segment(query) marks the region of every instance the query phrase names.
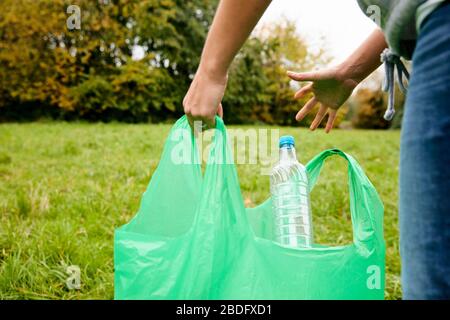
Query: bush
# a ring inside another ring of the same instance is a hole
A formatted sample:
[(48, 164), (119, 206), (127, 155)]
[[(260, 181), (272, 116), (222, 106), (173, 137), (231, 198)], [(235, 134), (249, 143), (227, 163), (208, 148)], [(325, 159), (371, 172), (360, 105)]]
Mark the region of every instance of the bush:
[[(205, 37), (218, 0), (193, 0), (188, 2), (177, 0), (136, 0), (102, 1), (80, 0), (76, 2), (82, 13), (81, 30), (68, 30), (66, 26), (68, 2), (64, 0), (44, 1), (14, 0), (1, 0), (0, 8), (0, 120), (16, 119), (21, 113), (23, 118), (38, 117), (40, 112), (56, 117), (67, 115), (95, 120), (108, 120), (115, 117), (119, 120), (144, 121), (177, 116), (182, 113), (181, 101), (197, 65)], [(132, 61), (132, 50), (139, 45), (145, 52), (145, 60)]]
[(356, 93), (355, 99), (356, 101), (356, 106), (355, 115), (352, 120), (353, 125), (357, 128), (378, 129), (385, 129), (389, 127), (390, 123), (383, 118), (386, 109), (386, 105), (385, 96), (381, 90), (374, 91), (367, 88), (360, 88)]
[(181, 111), (181, 104), (179, 104), (177, 97), (172, 94), (177, 84), (166, 69), (150, 67), (144, 59), (140, 61), (131, 61), (124, 66), (120, 68), (120, 73), (116, 76), (112, 77), (111, 82), (113, 86), (115, 103), (115, 108), (129, 112), (136, 121), (159, 120), (175, 116), (178, 104), (178, 111)]
[(89, 77), (79, 85), (71, 88), (71, 95), (78, 111), (82, 115), (92, 112), (101, 113), (104, 109), (110, 108), (114, 105), (113, 94), (113, 86), (108, 80), (100, 76), (94, 76)]

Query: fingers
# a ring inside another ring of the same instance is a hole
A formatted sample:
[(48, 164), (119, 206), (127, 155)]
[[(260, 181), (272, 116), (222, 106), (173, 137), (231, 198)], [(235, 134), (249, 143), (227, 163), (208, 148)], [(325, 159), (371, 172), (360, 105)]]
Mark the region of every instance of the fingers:
[[(189, 110), (185, 110), (186, 116), (187, 114), (188, 121), (191, 127), (194, 131), (203, 131), (215, 128), (215, 115), (211, 117), (211, 116), (202, 115), (202, 114), (196, 112), (196, 110), (193, 111)], [(223, 108), (221, 103), (220, 103), (217, 109), (217, 115), (222, 118), (223, 118)]]
[(332, 128), (334, 124), (335, 119), (337, 114), (337, 110), (331, 109), (330, 107), (328, 114), (328, 118), (325, 130), (326, 133), (329, 133)]
[(298, 81), (314, 81), (322, 79), (320, 73), (316, 72), (310, 72), (298, 73), (290, 71), (287, 71), (287, 75), (292, 79)]
[(316, 105), (317, 101), (315, 97), (314, 97), (308, 101), (301, 110), (297, 113), (296, 117), (295, 117), (297, 121), (301, 121), (305, 116), (305, 115), (309, 113), (314, 106)]
[(326, 114), (328, 107), (321, 105), (318, 112), (317, 113), (315, 118), (311, 124), (310, 126), (310, 130), (314, 131), (318, 126), (321, 122)]
[(195, 115), (188, 113), (186, 114), (190, 126), (195, 132), (199, 132), (207, 130), (215, 127), (215, 119), (213, 118)]
[(294, 97), (295, 99), (299, 99), (308, 93), (310, 93), (312, 90), (312, 83), (303, 87), (295, 93)]
[(215, 128), (215, 117), (211, 118), (208, 117), (208, 118), (203, 117), (196, 120), (194, 120), (199, 122), (199, 126), (201, 126), (201, 130), (205, 131), (210, 129)]

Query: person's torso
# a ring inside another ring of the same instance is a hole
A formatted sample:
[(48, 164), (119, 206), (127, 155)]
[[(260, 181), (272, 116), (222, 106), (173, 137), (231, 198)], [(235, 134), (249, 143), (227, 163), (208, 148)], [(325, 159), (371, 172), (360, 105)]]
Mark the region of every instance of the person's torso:
[[(419, 10), (422, 6), (426, 6), (434, 8), (446, 0), (357, 0), (359, 5), (366, 15), (376, 22), (384, 32), (388, 43), (392, 51), (396, 54), (402, 56), (407, 59), (411, 59), (415, 46), (417, 35), (416, 21), (423, 21), (426, 16), (433, 10)], [(418, 17), (418, 11), (423, 13)]]

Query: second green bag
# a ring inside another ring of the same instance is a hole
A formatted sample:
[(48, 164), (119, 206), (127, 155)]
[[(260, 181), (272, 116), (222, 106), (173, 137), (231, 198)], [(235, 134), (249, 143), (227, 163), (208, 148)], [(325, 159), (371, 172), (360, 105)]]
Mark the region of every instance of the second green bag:
[(375, 189), (358, 164), (352, 157), (337, 149), (327, 150), (318, 155), (306, 165), (311, 189), (315, 186), (326, 157), (337, 155), (343, 157), (348, 162), (348, 180), (350, 192), (350, 206), (353, 229), (353, 243), (345, 246), (318, 246), (302, 249), (293, 249), (280, 246), (272, 241), (272, 220), (270, 199), (256, 208), (245, 209), (235, 166), (227, 160), (230, 155), (226, 129), (221, 119), (217, 118), (217, 126), (204, 176), (197, 158), (196, 145), (185, 115), (173, 127), (166, 142), (160, 162), (143, 196), (139, 212), (128, 224), (116, 229), (114, 241), (115, 299), (384, 299), (385, 248), (383, 234), (383, 206)]

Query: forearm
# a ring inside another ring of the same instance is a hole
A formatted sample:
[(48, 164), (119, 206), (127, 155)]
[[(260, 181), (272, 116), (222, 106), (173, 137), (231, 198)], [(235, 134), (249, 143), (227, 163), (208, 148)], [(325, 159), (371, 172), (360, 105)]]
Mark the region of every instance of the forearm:
[(199, 69), (219, 77), (225, 77), (229, 67), (236, 54), (239, 50), (272, 0), (221, 0), (206, 40), (201, 59)]
[(350, 78), (358, 82), (358, 83), (362, 81), (381, 65), (380, 56), (384, 49), (388, 47), (383, 32), (379, 29), (377, 29), (361, 44), (359, 48), (350, 55), (340, 66), (340, 71), (346, 78)]

